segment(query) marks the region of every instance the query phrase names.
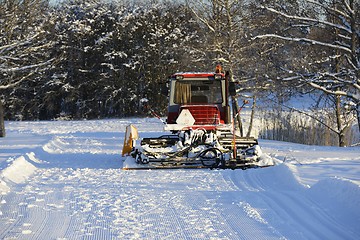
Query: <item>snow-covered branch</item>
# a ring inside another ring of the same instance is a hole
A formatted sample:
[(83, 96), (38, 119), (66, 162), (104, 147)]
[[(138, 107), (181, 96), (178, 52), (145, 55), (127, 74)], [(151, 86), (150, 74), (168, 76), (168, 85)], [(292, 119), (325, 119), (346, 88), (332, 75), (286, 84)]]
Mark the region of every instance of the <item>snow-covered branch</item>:
[(336, 91), (330, 90), (325, 87), (318, 84), (313, 81), (308, 81), (308, 82), (311, 86), (324, 92), (332, 95), (336, 95), (345, 96), (351, 98), (355, 100), (360, 101), (359, 96), (360, 95), (349, 93), (351, 92), (342, 91), (338, 90)]
[(355, 13), (354, 9), (350, 6), (348, 1), (344, 0), (342, 1), (348, 11), (353, 15), (355, 14)]
[(15, 48), (27, 45), (31, 43), (33, 39), (37, 38), (40, 34), (41, 33), (37, 33), (22, 41), (16, 41), (12, 43), (1, 46), (0, 47), (0, 54), (4, 53), (2, 52), (10, 51)]
[(0, 85), (0, 90), (3, 90), (15, 87), (25, 80), (26, 80), (34, 74), (34, 72), (31, 72), (25, 76), (22, 77), (18, 80), (14, 82), (12, 82), (8, 84), (4, 85)]
[(315, 45), (323, 46), (328, 47), (335, 49), (344, 51), (350, 53), (352, 53), (351, 49), (343, 46), (327, 43), (311, 39), (307, 38), (298, 38), (281, 36), (276, 34), (265, 34), (263, 35), (259, 35), (254, 37), (253, 40), (257, 39), (266, 38), (277, 38), (282, 40), (298, 42), (303, 42)]
[(330, 12), (332, 12), (336, 14), (338, 16), (350, 17), (349, 14), (345, 13), (346, 12), (341, 11), (337, 8), (331, 8), (322, 3), (318, 2), (319, 1), (310, 0), (306, 0), (306, 2), (319, 6), (324, 9), (325, 9)]
[(329, 22), (324, 20), (313, 18), (296, 16), (294, 15), (289, 15), (280, 11), (276, 10), (277, 9), (262, 6), (262, 8), (263, 8), (269, 11), (282, 16), (286, 18), (291, 19), (303, 21), (310, 22), (327, 25), (327, 26), (334, 27), (340, 30), (343, 30), (351, 34), (352, 32), (350, 28), (345, 27), (345, 26)]
[[(196, 10), (192, 7), (190, 7), (191, 12), (195, 15), (198, 20), (204, 24), (205, 24), (205, 25), (210, 31), (214, 33), (216, 32), (215, 28), (210, 24), (212, 23), (209, 23), (208, 19), (205, 18), (200, 16)], [(190, 5), (189, 2), (186, 4)]]
[(48, 65), (56, 59), (53, 58), (45, 62), (43, 62), (36, 64), (29, 65), (16, 67), (12, 68), (1, 68), (0, 71), (3, 72), (7, 72), (5, 73), (11, 72), (15, 72), (28, 70), (33, 69), (40, 67), (42, 67)]

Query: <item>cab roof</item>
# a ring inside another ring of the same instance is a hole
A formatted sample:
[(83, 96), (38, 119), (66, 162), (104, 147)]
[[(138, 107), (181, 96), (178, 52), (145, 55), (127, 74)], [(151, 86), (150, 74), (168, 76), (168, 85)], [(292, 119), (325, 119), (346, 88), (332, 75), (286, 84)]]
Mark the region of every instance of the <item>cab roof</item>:
[(224, 73), (206, 72), (179, 72), (172, 75), (171, 74), (171, 78), (178, 78), (178, 76), (182, 76), (184, 78), (204, 78), (215, 77), (215, 75), (218, 76), (222, 76), (219, 78), (224, 78), (225, 76), (225, 74)]

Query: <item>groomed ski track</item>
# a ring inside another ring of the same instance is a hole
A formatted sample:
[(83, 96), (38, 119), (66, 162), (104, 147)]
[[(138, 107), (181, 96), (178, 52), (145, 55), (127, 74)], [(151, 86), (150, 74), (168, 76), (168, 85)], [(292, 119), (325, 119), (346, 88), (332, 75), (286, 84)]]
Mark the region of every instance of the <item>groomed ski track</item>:
[[(2, 192), (0, 199), (0, 239), (180, 239), (360, 239), (359, 220), (359, 186), (357, 180), (351, 181), (330, 178), (322, 179), (310, 186), (306, 185), (306, 181), (300, 179), (301, 167), (296, 162), (282, 163), (283, 157), (269, 141), (264, 147), (274, 158), (278, 158), (279, 164), (272, 168), (241, 170), (210, 170), (206, 169), (184, 170), (161, 170), (121, 171), (122, 161), (121, 153), (125, 127), (134, 120), (109, 120), (99, 121), (19, 123), (12, 122), (7, 125), (8, 137), (0, 140), (0, 157)], [(158, 136), (162, 126), (155, 120), (146, 120), (136, 119), (141, 135)], [(342, 197), (331, 193), (330, 188), (338, 186), (338, 191), (348, 195)], [(359, 160), (359, 149), (350, 153), (350, 159)], [(349, 166), (355, 168), (353, 176), (359, 176), (359, 164)], [(350, 193), (343, 192), (350, 189), (355, 189)]]

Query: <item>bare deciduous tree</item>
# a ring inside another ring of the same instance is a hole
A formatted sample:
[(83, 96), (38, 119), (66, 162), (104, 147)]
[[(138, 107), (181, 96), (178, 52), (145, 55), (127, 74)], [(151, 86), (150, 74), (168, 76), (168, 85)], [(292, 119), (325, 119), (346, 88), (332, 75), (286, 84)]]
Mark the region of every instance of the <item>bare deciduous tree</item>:
[[(203, 58), (210, 59), (209, 63), (215, 64), (220, 63), (229, 71), (230, 81), (239, 82), (241, 76), (237, 73), (241, 72), (240, 67), (244, 59), (243, 54), (247, 41), (245, 31), (245, 22), (248, 16), (246, 12), (248, 1), (228, 0), (213, 0), (209, 1), (205, 0), (198, 1), (186, 0), (187, 4), (202, 25), (206, 34), (206, 41), (202, 46)], [(234, 95), (233, 100), (234, 112), (240, 112), (240, 107), (237, 98), (239, 97)], [(240, 114), (236, 114), (240, 135), (243, 135), (242, 123)]]
[[(312, 14), (294, 14), (288, 13), (274, 5), (263, 6), (262, 8), (272, 13), (277, 17), (289, 21), (289, 28), (306, 28), (308, 33), (301, 35), (292, 34), (287, 31), (280, 33), (273, 33), (258, 35), (253, 39), (277, 39), (292, 42), (304, 43), (322, 49), (327, 52), (327, 57), (321, 60), (321, 63), (327, 62), (327, 67), (315, 69), (296, 69), (296, 71), (291, 71), (291, 75), (288, 79), (292, 79), (296, 78), (314, 88), (322, 91), (328, 94), (338, 96), (344, 96), (351, 101), (353, 108), (356, 113), (359, 130), (360, 132), (360, 20), (360, 2), (357, 0), (334, 0), (330, 2), (311, 0), (305, 0), (308, 8), (319, 9)], [(320, 31), (327, 35), (327, 38), (323, 38), (319, 35), (311, 34), (315, 31)], [(338, 124), (340, 136), (343, 123)]]

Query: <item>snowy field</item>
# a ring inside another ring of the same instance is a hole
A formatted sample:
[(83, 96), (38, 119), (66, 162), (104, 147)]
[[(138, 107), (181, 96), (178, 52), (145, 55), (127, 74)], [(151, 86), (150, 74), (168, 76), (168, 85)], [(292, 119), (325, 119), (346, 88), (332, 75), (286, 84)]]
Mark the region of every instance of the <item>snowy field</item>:
[(125, 171), (121, 170), (123, 158), (121, 154), (125, 128), (130, 122), (139, 127), (141, 137), (159, 136), (163, 126), (156, 118), (141, 119), (100, 120), (96, 121), (6, 122), (7, 137), (0, 140), (0, 239), (302, 239), (360, 239), (360, 147), (347, 148), (308, 146), (297, 144), (260, 140), (263, 151), (275, 159), (278, 164), (269, 168), (244, 170), (157, 170)]

